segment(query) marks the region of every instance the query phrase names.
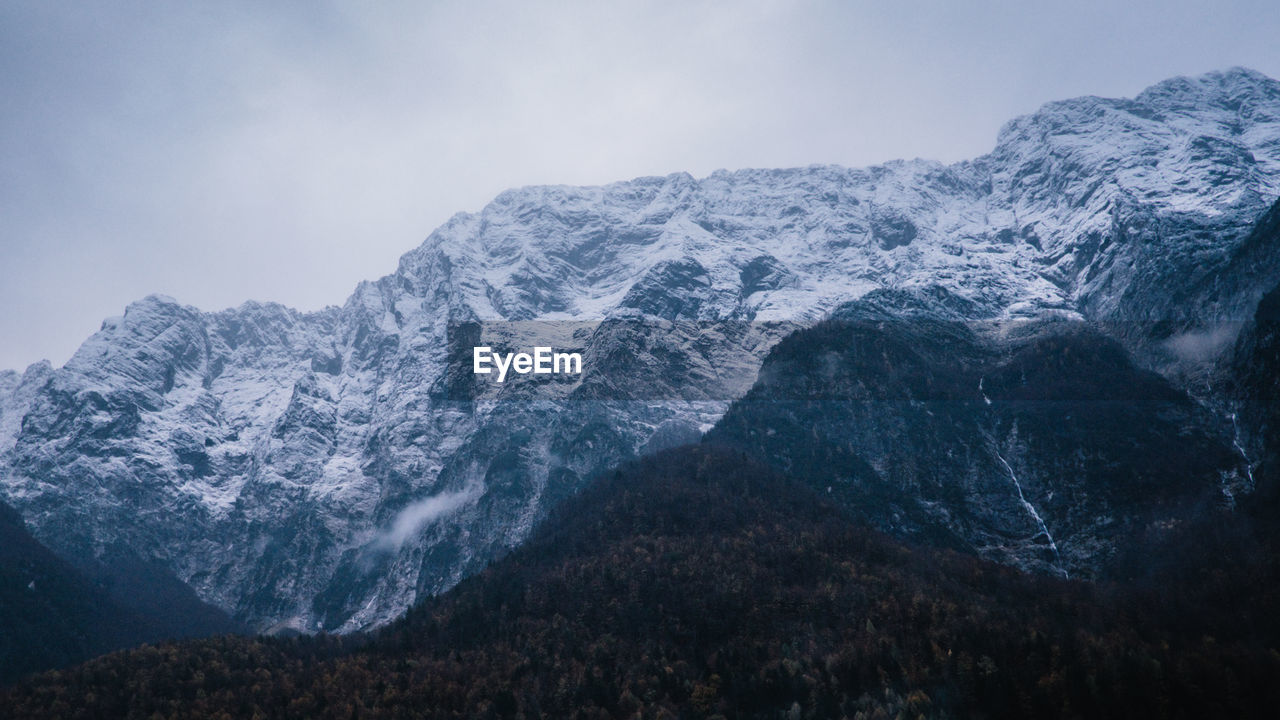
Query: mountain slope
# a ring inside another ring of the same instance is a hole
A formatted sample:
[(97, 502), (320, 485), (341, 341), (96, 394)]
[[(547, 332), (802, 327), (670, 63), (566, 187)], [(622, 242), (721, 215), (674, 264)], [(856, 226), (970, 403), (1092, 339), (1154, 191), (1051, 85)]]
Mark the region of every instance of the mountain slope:
[(822, 491), (883, 531), (973, 552), (1027, 569), (1080, 577), (1097, 577), (1117, 551), (1153, 525), (1180, 523), (1248, 488), (1246, 463), (1218, 431), (1218, 420), (1157, 374), (1135, 368), (1118, 343), (1073, 320), (981, 326), (957, 321), (956, 299), (938, 288), (929, 294), (878, 291), (837, 310), (829, 320), (787, 337), (766, 359), (755, 387), (732, 407), (705, 441), (745, 450)]
[[(798, 717), (1099, 717), (1269, 717), (1277, 698), (1276, 628), (1240, 636), (1232, 611), (1193, 602), (1184, 628), (1142, 594), (1110, 593), (1099, 586), (1025, 574), (961, 554), (906, 547), (850, 521), (806, 488), (724, 449), (699, 447), (676, 450), (623, 467), (561, 506), (524, 546), (443, 596), (429, 600), (366, 642), (323, 638), (283, 640), (223, 638), (116, 653), (62, 674), (34, 678), (0, 697), (15, 717), (82, 716), (147, 717), (154, 713), (189, 716), (336, 717)], [(1218, 559), (1218, 574), (1251, 579), (1254, 566), (1231, 556)], [(1172, 586), (1161, 597), (1198, 599), (1198, 586)]]
[(104, 592), (87, 581), (32, 538), (26, 531), (17, 512), (0, 503), (0, 612), (6, 620), (0, 625), (0, 682), (8, 682), (25, 673), (65, 665), (141, 641), (140, 620), (106, 600)]
[[(395, 273), (360, 285), (344, 305), (309, 314), (257, 303), (208, 314), (159, 296), (138, 301), (87, 341), (65, 367), (0, 378), (0, 494), (20, 511), (38, 538), (66, 557), (98, 557), (117, 545), (163, 566), (209, 601), (259, 630), (357, 629), (388, 622), (421, 597), (444, 590), (520, 543), (559, 500), (581, 488), (595, 471), (708, 428), (750, 386), (768, 349), (785, 335), (874, 290), (943, 287), (960, 302), (965, 322), (1033, 320), (1049, 314), (1089, 321), (1116, 338), (1141, 364), (1191, 379), (1224, 351), (1264, 290), (1280, 282), (1279, 250), (1249, 243), (1250, 229), (1280, 194), (1280, 83), (1251, 71), (1237, 69), (1160, 83), (1132, 99), (1082, 98), (1055, 103), (1005, 126), (991, 155), (952, 165), (913, 160), (862, 169), (830, 167), (719, 172), (700, 180), (681, 174), (589, 188), (539, 187), (505, 192), (479, 213), (457, 215), (402, 259)], [(469, 376), (465, 351), (479, 342), (508, 350), (544, 345), (583, 352), (587, 371), (579, 378), (498, 384)]]
[[(1251, 464), (1250, 479), (1260, 483), (1265, 495), (1274, 502), (1280, 495), (1280, 284), (1262, 299), (1257, 308), (1253, 322), (1240, 337), (1232, 364), (1232, 388), (1239, 408), (1239, 417), (1232, 415), (1237, 427), (1236, 442), (1243, 453), (1246, 445), (1250, 450)], [(1246, 433), (1239, 432), (1239, 428), (1246, 428)]]
[(0, 684), (27, 673), (65, 666), (115, 649), (163, 639), (232, 631), (239, 628), (213, 608), (202, 606), (187, 587), (176, 581), (168, 587), (151, 568), (133, 567), (129, 585), (112, 587), (96, 581), (46, 549), (29, 534), (17, 512), (0, 502), (0, 619)]

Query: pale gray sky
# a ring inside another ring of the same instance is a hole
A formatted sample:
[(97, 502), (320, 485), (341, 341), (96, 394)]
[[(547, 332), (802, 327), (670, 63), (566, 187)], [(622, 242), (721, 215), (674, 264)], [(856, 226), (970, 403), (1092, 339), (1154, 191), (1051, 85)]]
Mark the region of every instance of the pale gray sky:
[(0, 368), (20, 368), (42, 357), (61, 365), (87, 335), (133, 300), (156, 291), (212, 311), (257, 298), (307, 309), (342, 303), (358, 281), (394, 271), (397, 259), (455, 211), (478, 209), (502, 189), (528, 184), (591, 184), (684, 170), (700, 177), (718, 168), (836, 164), (860, 166), (905, 156), (955, 161), (988, 152), (1002, 123), (1047, 101), (1082, 95), (1129, 96), (1164, 78), (1243, 65), (1280, 78), (1280, 16), (1272, 2), (615, 2), (156, 2), (7, 0), (0, 7)]

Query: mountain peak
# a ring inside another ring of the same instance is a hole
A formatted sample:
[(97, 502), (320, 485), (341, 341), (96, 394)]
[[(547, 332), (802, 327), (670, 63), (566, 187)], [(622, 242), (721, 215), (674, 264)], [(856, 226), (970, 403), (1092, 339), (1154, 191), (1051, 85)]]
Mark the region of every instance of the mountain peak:
[(1247, 68), (1238, 66), (1197, 76), (1180, 76), (1157, 83), (1135, 96), (1135, 102), (1155, 109), (1198, 112), (1225, 110), (1233, 112), (1244, 112), (1249, 105), (1261, 104), (1273, 106), (1280, 103), (1280, 82), (1260, 72)]

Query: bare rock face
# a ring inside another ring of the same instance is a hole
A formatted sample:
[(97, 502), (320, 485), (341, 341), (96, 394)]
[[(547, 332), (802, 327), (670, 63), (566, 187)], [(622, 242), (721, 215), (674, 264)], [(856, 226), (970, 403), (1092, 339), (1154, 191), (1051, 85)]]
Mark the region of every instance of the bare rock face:
[[(359, 285), (344, 305), (309, 314), (258, 302), (211, 314), (156, 296), (136, 302), (90, 337), (66, 366), (0, 374), (0, 497), (18, 509), (39, 539), (65, 556), (97, 556), (117, 546), (164, 565), (210, 602), (259, 630), (352, 630), (386, 623), (424, 595), (442, 591), (523, 540), (551, 506), (621, 459), (684, 440), (711, 427), (755, 382), (763, 358), (780, 339), (875, 291), (937, 292), (937, 311), (958, 322), (1015, 325), (1053, 318), (1086, 324), (1137, 360), (1187, 387), (1227, 351), (1264, 291), (1280, 282), (1280, 249), (1250, 232), (1280, 194), (1280, 83), (1246, 69), (1162, 82), (1132, 99), (1081, 98), (1052, 104), (1005, 126), (991, 155), (951, 165), (916, 160), (860, 169), (821, 167), (643, 178), (600, 187), (535, 187), (505, 192), (479, 213), (457, 215), (402, 258), (394, 274)], [(1033, 418), (1003, 414), (983, 424), (983, 458), (963, 467), (968, 487), (1004, 487), (991, 512), (1020, 512), (994, 447), (1016, 475), (1053, 454)], [(499, 384), (470, 373), (470, 349), (479, 343), (514, 351), (542, 344), (583, 354), (581, 376), (527, 376)], [(991, 532), (985, 552), (1031, 566), (1047, 562), (1018, 535)], [(1107, 533), (1093, 533), (1099, 547), (1065, 557), (1058, 565), (1084, 571), (1106, 552)], [(1105, 506), (1116, 518), (1143, 512), (1138, 495)], [(1031, 494), (1045, 498), (1061, 473), (1044, 471)], [(989, 394), (1010, 391), (1012, 380), (992, 371)]]
[(826, 493), (878, 528), (913, 540), (955, 548), (1029, 570), (1087, 579), (1107, 574), (1119, 546), (1152, 530), (1184, 522), (1203, 509), (1231, 502), (1249, 477), (1249, 466), (1227, 438), (1221, 419), (1157, 374), (1137, 368), (1119, 343), (1078, 320), (1047, 319), (1010, 324), (968, 321), (948, 306), (945, 289), (922, 293), (878, 290), (837, 310), (830, 319), (785, 338), (765, 360), (756, 386), (730, 409), (705, 440), (754, 455)]

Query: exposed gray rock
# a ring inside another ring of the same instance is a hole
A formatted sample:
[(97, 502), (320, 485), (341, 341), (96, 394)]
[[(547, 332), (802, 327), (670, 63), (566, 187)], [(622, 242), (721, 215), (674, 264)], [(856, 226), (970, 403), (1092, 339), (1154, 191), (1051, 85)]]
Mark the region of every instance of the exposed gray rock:
[[(1084, 98), (1055, 103), (1005, 126), (991, 155), (951, 165), (918, 160), (865, 168), (816, 167), (643, 178), (600, 187), (536, 187), (504, 192), (478, 214), (458, 214), (402, 258), (394, 274), (359, 285), (344, 305), (309, 314), (258, 302), (211, 314), (157, 296), (138, 301), (92, 336), (64, 367), (0, 375), (0, 494), (21, 512), (40, 540), (65, 555), (96, 555), (117, 543), (164, 564), (206, 599), (260, 629), (354, 629), (385, 623), (426, 593), (442, 591), (522, 540), (555, 501), (674, 427), (706, 429), (753, 384), (762, 358), (781, 337), (876, 289), (946, 287), (950, 311), (969, 320), (1015, 321), (1055, 314), (1104, 326), (1147, 365), (1168, 369), (1183, 362), (1168, 341), (1245, 321), (1261, 292), (1280, 281), (1275, 247), (1248, 245), (1249, 230), (1280, 193), (1280, 82), (1238, 69), (1161, 83), (1131, 100)], [(539, 344), (582, 351), (587, 371), (579, 378), (528, 376), (501, 385), (470, 375), (467, 354), (478, 343), (517, 349)], [(1246, 257), (1254, 272), (1235, 274)]]

